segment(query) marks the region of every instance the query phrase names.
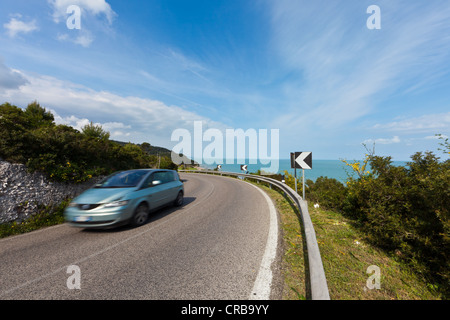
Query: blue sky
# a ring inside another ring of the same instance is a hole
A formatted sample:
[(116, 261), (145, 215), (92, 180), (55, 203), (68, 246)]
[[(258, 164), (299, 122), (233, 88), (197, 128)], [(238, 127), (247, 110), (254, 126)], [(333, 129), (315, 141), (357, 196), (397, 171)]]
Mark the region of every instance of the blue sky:
[[(361, 143), (375, 144), (376, 154), (393, 156), (394, 160), (407, 160), (414, 152), (430, 150), (444, 157), (434, 136), (439, 133), (450, 137), (450, 7), (448, 0), (410, 1), (360, 0), (346, 1), (258, 0), (187, 1), (178, 0), (124, 1), (114, 0), (3, 0), (0, 4), (0, 103), (9, 102), (22, 107), (35, 100), (54, 112), (57, 121), (79, 128), (90, 121), (100, 124), (111, 133), (113, 139), (138, 143), (145, 142), (170, 148), (176, 143), (170, 141), (171, 133), (178, 128), (193, 130), (193, 121), (202, 120), (205, 128), (280, 129), (280, 158), (287, 158), (292, 151), (312, 151), (314, 159), (361, 159), (366, 151)], [(381, 9), (381, 29), (369, 30), (365, 24), (370, 15), (365, 10), (374, 3)], [(70, 15), (66, 11), (71, 4), (81, 7), (81, 29), (68, 29), (66, 23)]]

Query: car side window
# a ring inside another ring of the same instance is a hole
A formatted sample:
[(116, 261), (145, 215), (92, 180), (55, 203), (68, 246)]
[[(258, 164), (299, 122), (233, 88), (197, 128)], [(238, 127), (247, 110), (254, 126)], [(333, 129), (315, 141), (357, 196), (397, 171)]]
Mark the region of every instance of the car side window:
[(160, 171), (152, 174), (153, 178), (154, 179), (151, 179), (149, 183), (151, 184), (152, 181), (161, 181), (162, 184), (178, 180), (177, 178), (177, 174), (176, 172), (168, 171)]
[(154, 176), (153, 180), (155, 181), (159, 181), (158, 180), (162, 182), (160, 183), (166, 183), (167, 181), (165, 174), (167, 172), (156, 172), (155, 171)]
[(142, 188), (147, 188), (153, 185), (152, 184), (154, 174), (150, 174), (149, 177), (147, 177), (142, 186)]
[(168, 171), (166, 173), (167, 177), (167, 181), (170, 182), (174, 181), (175, 179), (173, 173), (174, 172)]
[(166, 171), (165, 173), (164, 171), (165, 181), (166, 183), (171, 182), (175, 179), (173, 179), (173, 175), (172, 172), (168, 171)]

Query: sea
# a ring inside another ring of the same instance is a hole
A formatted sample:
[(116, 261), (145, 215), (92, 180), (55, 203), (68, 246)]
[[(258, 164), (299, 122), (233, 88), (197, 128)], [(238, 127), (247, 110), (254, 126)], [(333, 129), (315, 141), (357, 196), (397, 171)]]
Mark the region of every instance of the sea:
[[(355, 178), (357, 177), (356, 173), (352, 172), (351, 168), (347, 166), (342, 160), (312, 160), (312, 169), (304, 170), (305, 180), (310, 179), (314, 182), (318, 177), (322, 176), (335, 179), (343, 183), (351, 176)], [(259, 162), (256, 164), (249, 164), (245, 163), (233, 164), (222, 163), (220, 171), (226, 172), (243, 173), (240, 169), (240, 165), (247, 164), (247, 169), (249, 173), (255, 173), (259, 170), (267, 171), (271, 164), (260, 164)], [(277, 172), (270, 172), (270, 174), (277, 173), (284, 174), (284, 170), (293, 175), (295, 175), (295, 169), (291, 168), (290, 159), (279, 159), (279, 167)], [(212, 170), (216, 168), (217, 164), (203, 164), (199, 165), (204, 168)], [(401, 161), (393, 161), (392, 164), (396, 166), (407, 166), (407, 162)], [(302, 178), (302, 169), (296, 169), (297, 178)], [(352, 160), (348, 163), (358, 162), (362, 163), (362, 160)], [(366, 169), (370, 171), (370, 168)]]

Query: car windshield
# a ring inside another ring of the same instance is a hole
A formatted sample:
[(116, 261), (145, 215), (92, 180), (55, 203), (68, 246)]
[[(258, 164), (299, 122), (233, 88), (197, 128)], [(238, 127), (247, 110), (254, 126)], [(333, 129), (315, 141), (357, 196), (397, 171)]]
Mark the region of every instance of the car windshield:
[(130, 171), (126, 171), (117, 173), (112, 175), (108, 177), (104, 180), (95, 185), (95, 188), (127, 188), (136, 187), (143, 178), (149, 171), (143, 170), (132, 170)]

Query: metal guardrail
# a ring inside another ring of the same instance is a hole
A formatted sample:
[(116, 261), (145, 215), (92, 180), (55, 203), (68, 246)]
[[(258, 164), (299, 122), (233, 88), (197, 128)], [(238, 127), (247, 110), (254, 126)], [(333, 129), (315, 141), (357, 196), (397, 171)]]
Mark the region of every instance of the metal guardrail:
[(274, 179), (258, 175), (242, 174), (231, 172), (227, 172), (207, 170), (179, 170), (179, 172), (190, 173), (197, 173), (242, 177), (267, 183), (276, 187), (285, 192), (297, 206), (301, 214), (304, 230), (307, 250), (310, 285), (311, 300), (330, 300), (330, 298), (325, 274), (317, 241), (315, 232), (308, 210), (307, 204), (298, 193), (284, 183)]

